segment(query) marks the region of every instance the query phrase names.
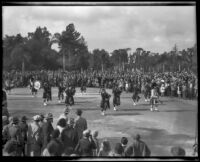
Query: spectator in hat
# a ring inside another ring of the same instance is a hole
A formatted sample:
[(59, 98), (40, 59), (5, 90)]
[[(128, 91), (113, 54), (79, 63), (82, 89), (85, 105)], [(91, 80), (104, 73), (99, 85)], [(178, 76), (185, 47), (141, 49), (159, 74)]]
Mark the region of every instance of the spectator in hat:
[(40, 127), (42, 127), (44, 123), (44, 120), (45, 118), (43, 114), (40, 114), (40, 118), (39, 123)]
[(67, 123), (69, 116), (69, 110), (68, 105), (64, 110), (63, 114), (60, 115), (58, 119), (58, 121), (63, 118), (66, 120)]
[(2, 148), (4, 146), (9, 139), (8, 132), (8, 120), (7, 116), (2, 116)]
[(57, 126), (57, 128), (60, 132), (61, 135), (63, 131), (66, 127), (67, 125), (67, 124), (65, 119), (63, 118), (61, 118), (58, 122), (56, 128)]
[(184, 149), (178, 146), (179, 147), (173, 147), (171, 148), (171, 152), (172, 156), (185, 156), (185, 154), (186, 154)]
[(83, 136), (79, 141), (75, 149), (75, 153), (81, 156), (92, 156), (93, 154), (93, 149), (96, 149), (96, 146), (94, 140), (93, 140), (91, 135), (90, 134), (91, 131), (90, 130), (86, 130), (83, 132)]
[(78, 143), (79, 138), (78, 137), (78, 133), (76, 129), (75, 130), (74, 125), (75, 123), (74, 118), (70, 118), (68, 121), (68, 126), (62, 131), (61, 136), (61, 141), (63, 142), (64, 146), (64, 150), (73, 150), (73, 152), (75, 148)]
[(83, 135), (83, 131), (87, 129), (87, 123), (86, 119), (81, 116), (82, 114), (82, 110), (79, 109), (76, 111), (77, 117), (75, 120), (75, 126), (74, 126), (77, 131), (78, 131), (78, 135), (79, 139), (81, 139)]
[(8, 120), (7, 116), (2, 116), (2, 128), (6, 125), (8, 124)]
[(113, 152), (111, 150), (110, 142), (106, 139), (105, 138), (101, 144), (99, 152), (98, 151), (98, 156), (112, 156), (113, 154)]
[(27, 119), (26, 115), (25, 117), (24, 115), (21, 119), (21, 123), (20, 121), (19, 125), (21, 129), (22, 141), (22, 153), (24, 157), (25, 155), (25, 146), (27, 143), (27, 138), (28, 128), (28, 124), (26, 123)]
[(129, 146), (125, 152), (125, 155), (130, 156), (139, 156), (146, 157), (150, 156), (151, 152), (147, 145), (146, 144), (146, 143), (140, 140), (140, 135), (138, 134), (133, 137), (134, 141), (132, 145)]
[(27, 150), (27, 155), (32, 156), (39, 156), (41, 155), (42, 141), (43, 137), (42, 130), (39, 124), (40, 118), (40, 116), (39, 115), (35, 115), (33, 118), (33, 122), (28, 126), (28, 133)]
[(123, 148), (121, 144), (122, 143), (116, 143), (114, 150), (114, 152), (113, 156), (120, 157), (124, 156), (123, 155)]
[(52, 134), (54, 130), (54, 129), (52, 125), (53, 121), (53, 117), (52, 113), (48, 113), (46, 116), (46, 122), (43, 124), (42, 129), (43, 138), (42, 151), (46, 148), (47, 144), (50, 142)]
[(13, 117), (14, 116), (11, 116), (8, 118), (9, 122), (10, 127), (12, 125)]
[(98, 131), (96, 130), (92, 132), (92, 137), (95, 143), (96, 147), (96, 149), (93, 149), (93, 156), (97, 156), (99, 151), (99, 146), (100, 148), (99, 143), (99, 141), (97, 137), (98, 137)]
[(63, 145), (60, 140), (59, 138), (60, 134), (60, 131), (57, 129), (55, 129), (52, 133), (52, 137), (50, 142), (47, 145), (42, 154), (42, 156), (61, 156), (63, 151)]
[(125, 156), (125, 150), (127, 146), (128, 142), (128, 139), (126, 137), (122, 137), (121, 139), (121, 143), (123, 150), (123, 156)]
[(19, 126), (19, 121), (18, 117), (14, 116), (13, 119), (12, 124), (8, 129), (8, 133), (10, 137), (10, 140), (15, 141), (17, 144), (17, 155), (20, 156), (21, 156), (22, 150), (22, 141), (23, 143), (22, 139), (21, 130)]
[(3, 150), (3, 156), (18, 156), (17, 151), (18, 147), (17, 149), (17, 145), (16, 141), (10, 140), (8, 141), (7, 141)]

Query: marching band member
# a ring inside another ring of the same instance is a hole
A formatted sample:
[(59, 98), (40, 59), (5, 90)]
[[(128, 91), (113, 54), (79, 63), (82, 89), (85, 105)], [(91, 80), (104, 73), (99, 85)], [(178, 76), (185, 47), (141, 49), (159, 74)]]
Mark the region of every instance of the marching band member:
[(66, 95), (65, 103), (67, 107), (68, 105), (70, 110), (71, 108), (71, 107), (74, 103), (74, 98), (73, 97), (75, 94), (75, 88), (70, 86), (67, 86), (67, 87), (65, 91)]
[(139, 89), (136, 84), (133, 86), (133, 97), (132, 95), (133, 103), (134, 107), (136, 104), (136, 102), (138, 102), (140, 98), (138, 94), (139, 94)]
[(80, 89), (82, 94), (85, 93), (86, 93), (86, 85), (85, 87), (86, 84), (84, 78), (82, 78), (81, 87)]
[(150, 100), (150, 96), (151, 88), (149, 83), (147, 81), (145, 84), (144, 90), (144, 94), (145, 102), (149, 101)]
[(60, 104), (62, 99), (63, 101), (64, 97), (64, 93), (63, 95), (65, 87), (64, 86), (62, 80), (60, 83), (59, 81), (58, 88), (58, 101)]
[(49, 83), (48, 82), (44, 82), (44, 84), (43, 89), (44, 87), (43, 96), (44, 102), (44, 106), (46, 106), (48, 101), (51, 100), (52, 100), (51, 91), (51, 87)]
[(117, 110), (117, 106), (121, 105), (120, 104), (120, 96), (122, 92), (122, 90), (121, 89), (117, 87), (117, 85), (113, 88), (113, 92), (112, 93), (114, 94), (113, 98), (113, 102), (114, 110), (116, 111)]
[(155, 85), (153, 85), (151, 91), (151, 97), (150, 102), (151, 106), (150, 111), (158, 111), (157, 107), (158, 105), (158, 93)]
[(107, 108), (110, 108), (110, 105), (109, 100), (111, 96), (111, 95), (107, 93), (105, 89), (103, 88), (101, 91), (101, 98), (102, 96), (101, 105), (100, 103), (101, 107), (100, 105), (101, 109), (102, 115), (105, 115), (105, 112)]

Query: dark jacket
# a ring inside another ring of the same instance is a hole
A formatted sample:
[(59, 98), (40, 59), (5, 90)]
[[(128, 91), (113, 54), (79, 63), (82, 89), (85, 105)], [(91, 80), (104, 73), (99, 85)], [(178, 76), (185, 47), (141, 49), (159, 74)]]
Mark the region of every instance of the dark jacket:
[(142, 141), (141, 140), (137, 140), (133, 142), (133, 144), (126, 149), (125, 154), (127, 156), (144, 156), (142, 157), (146, 156), (150, 156), (151, 154), (151, 152), (147, 145)]
[(63, 145), (61, 141), (58, 139), (52, 139), (47, 145), (46, 147), (50, 154), (56, 156), (61, 156), (63, 152), (64, 148), (63, 150)]
[(79, 139), (77, 130), (72, 127), (68, 127), (64, 129), (61, 134), (61, 141), (63, 142), (64, 148), (64, 149), (71, 148), (74, 150), (77, 144)]
[(87, 129), (87, 122), (85, 118), (81, 117), (75, 121), (75, 129), (77, 130), (79, 139), (83, 138), (82, 137), (82, 135), (83, 131)]
[(42, 151), (44, 149), (50, 141), (51, 139), (52, 133), (54, 130), (53, 126), (52, 126), (51, 122), (48, 122), (48, 121), (44, 123), (42, 127), (43, 141)]
[(96, 146), (94, 141), (92, 139), (91, 141), (87, 138), (83, 137), (85, 138), (80, 139), (75, 149), (75, 153), (76, 153), (81, 156), (93, 156), (93, 149), (96, 149)]

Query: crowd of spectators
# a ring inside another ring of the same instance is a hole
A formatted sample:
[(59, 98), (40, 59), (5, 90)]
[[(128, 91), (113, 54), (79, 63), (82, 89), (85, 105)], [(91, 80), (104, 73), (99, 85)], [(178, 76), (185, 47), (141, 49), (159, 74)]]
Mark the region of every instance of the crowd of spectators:
[[(26, 116), (22, 116), (20, 120), (17, 116), (11, 116), (8, 118), (5, 116), (2, 117), (2, 146), (3, 156), (30, 156), (34, 157), (43, 156), (65, 156), (88, 157), (151, 157), (151, 151), (148, 145), (142, 140), (140, 135), (138, 134), (132, 136), (133, 140), (131, 143), (128, 141), (128, 137), (121, 137), (121, 140), (115, 143), (113, 149), (111, 146), (111, 142), (105, 138), (100, 143), (100, 139), (98, 138), (99, 130), (94, 130), (92, 131), (88, 128), (87, 121), (82, 115), (82, 110), (78, 109), (76, 112), (77, 116), (75, 119), (69, 116), (69, 108), (65, 108), (64, 112), (60, 115), (56, 124), (55, 129), (52, 125), (54, 118), (52, 112), (45, 115), (40, 114), (33, 116), (32, 120), (28, 122), (26, 121), (28, 120)], [(185, 156), (185, 149), (178, 147), (172, 147), (171, 152), (172, 156)]]
[(29, 86), (30, 82), (30, 78), (33, 77), (38, 80), (42, 83), (46, 80), (50, 82), (52, 87), (57, 87), (62, 80), (66, 84), (71, 85), (75, 87), (80, 87), (83, 85), (87, 87), (100, 87), (104, 86), (106, 88), (113, 88), (113, 85), (119, 85), (124, 91), (128, 92), (132, 92), (135, 84), (139, 87), (141, 93), (143, 90), (146, 82), (156, 82), (159, 88), (159, 94), (163, 96), (179, 97), (185, 99), (197, 99), (198, 95), (198, 76), (191, 72), (190, 73), (185, 71), (179, 72), (147, 73), (127, 71), (126, 72), (122, 71), (103, 71), (105, 72), (99, 71), (89, 70), (80, 72), (78, 71), (67, 72), (57, 71), (48, 71), (42, 70), (40, 71), (33, 71), (22, 73), (18, 71), (4, 72), (3, 73), (4, 86), (12, 83), (16, 87), (25, 87)]

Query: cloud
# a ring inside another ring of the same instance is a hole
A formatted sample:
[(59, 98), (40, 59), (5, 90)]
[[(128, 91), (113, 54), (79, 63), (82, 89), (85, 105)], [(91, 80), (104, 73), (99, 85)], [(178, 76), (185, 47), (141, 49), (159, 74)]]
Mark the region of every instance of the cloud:
[(3, 35), (15, 35), (19, 33), (26, 37), (28, 32), (34, 32), (37, 26), (45, 27), (53, 34), (57, 32), (61, 33), (69, 23), (74, 23), (77, 31), (78, 31), (82, 34), (87, 42), (89, 50), (91, 51), (95, 48), (101, 48), (111, 52), (115, 49), (131, 47), (134, 51), (137, 47), (141, 47), (146, 50), (149, 50), (153, 52), (162, 52), (171, 50), (175, 43), (177, 44), (180, 49), (187, 48), (193, 46), (196, 41), (196, 23), (195, 6), (3, 6)]

